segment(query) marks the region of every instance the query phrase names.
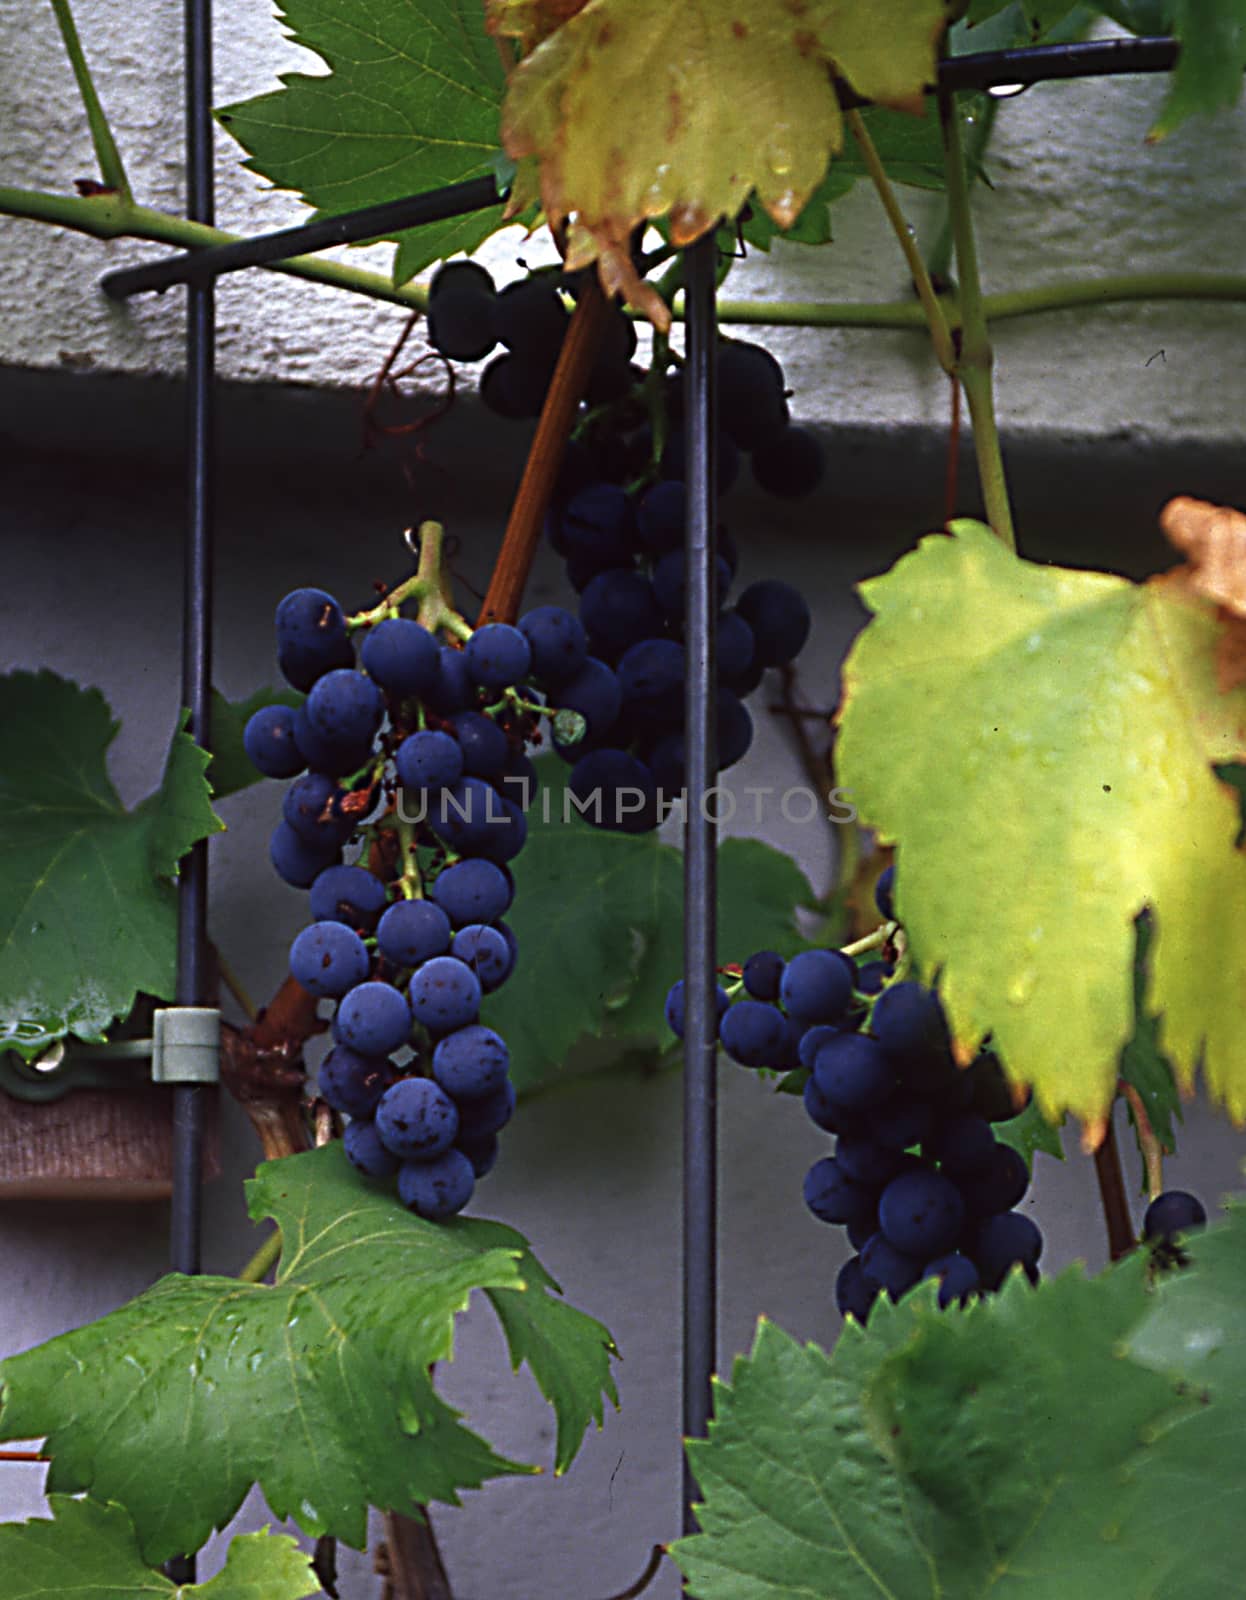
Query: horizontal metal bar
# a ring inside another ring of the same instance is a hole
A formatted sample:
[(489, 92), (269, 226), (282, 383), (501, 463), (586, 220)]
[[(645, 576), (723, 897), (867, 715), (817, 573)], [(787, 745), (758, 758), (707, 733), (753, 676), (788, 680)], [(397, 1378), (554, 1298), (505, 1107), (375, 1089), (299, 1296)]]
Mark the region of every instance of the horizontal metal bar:
[(398, 231), (488, 208), (503, 200), (493, 176), (487, 176), (247, 239), (179, 254), (151, 263), (112, 272), (101, 278), (101, 287), (109, 297), (119, 301), (139, 292), (161, 291), (183, 282), (209, 282), (221, 274), (315, 252), (333, 245), (362, 243)]
[(1180, 50), (1176, 40), (1169, 38), (1126, 38), (1063, 44), (1035, 46), (947, 58), (939, 63), (937, 88), (944, 90), (988, 89), (1081, 77), (1162, 72), (1174, 67)]

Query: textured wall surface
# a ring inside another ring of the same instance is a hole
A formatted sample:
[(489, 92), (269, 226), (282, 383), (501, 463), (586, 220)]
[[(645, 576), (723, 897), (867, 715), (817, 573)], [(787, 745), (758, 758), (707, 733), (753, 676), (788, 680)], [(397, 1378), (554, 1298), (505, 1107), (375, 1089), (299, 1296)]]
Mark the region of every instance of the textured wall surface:
[[(996, 188), (977, 197), (986, 287), (996, 291), (1128, 270), (1240, 270), (1240, 189), (1246, 164), (1246, 117), (1228, 113), (1151, 148), (1142, 142), (1163, 94), (1162, 80), (1140, 78), (1040, 86), (1003, 105), (989, 167)], [(1246, 403), (1246, 369), (1226, 352), (1246, 331), (1243, 307), (1169, 303), (1054, 313), (999, 325), (1000, 416), (1005, 429), (1098, 435), (1239, 437)], [(0, 361), (37, 366), (68, 364), (147, 372), (176, 372), (181, 363), (179, 297), (144, 298), (123, 309), (107, 305), (93, 286), (102, 269), (161, 253), (135, 242), (100, 243), (0, 217)], [(229, 376), (328, 385), (359, 383), (376, 370), (404, 321), (404, 312), (265, 274), (226, 280), (220, 293), (220, 369)], [(181, 198), (180, 20), (176, 8), (94, 0), (80, 7), (81, 32), (140, 200), (176, 211)], [(50, 9), (31, 0), (0, 0), (1, 183), (64, 191), (94, 170), (89, 141)], [(772, 341), (787, 363), (798, 415), (827, 423), (943, 422), (947, 392), (920, 333), (776, 332)], [(899, 256), (872, 195), (860, 189), (836, 211), (836, 244), (815, 252), (789, 246), (747, 262), (731, 278), (731, 295), (806, 301), (891, 299), (907, 292)], [(266, 0), (230, 0), (216, 9), (217, 103), (268, 90), (281, 70), (318, 70), (318, 62), (285, 40)], [(237, 147), (217, 133), (220, 225), (249, 233), (287, 224), (306, 215), (294, 197), (268, 192), (239, 165)], [(489, 258), (512, 274), (523, 247), (513, 233), (490, 246)], [(930, 198), (909, 190), (904, 201), (919, 228), (931, 220)], [(390, 252), (380, 247), (350, 256), (385, 269)]]
[[(433, 1514), (457, 1600), (596, 1600), (631, 1583), (652, 1545), (678, 1533), (680, 1077), (640, 1075), (615, 1068), (522, 1106), (474, 1209), (521, 1227), (572, 1300), (606, 1321), (619, 1341), (621, 1411), (590, 1437), (568, 1476), (502, 1481)], [(122, 723), (111, 771), (129, 805), (154, 786), (177, 707), (181, 485), (176, 456), (180, 395), (175, 386), (62, 375), (0, 375), (0, 446), (4, 451), (5, 582), (0, 588), (0, 671), (41, 665), (103, 689)], [(402, 561), (398, 538), (413, 501), (391, 453), (358, 454), (358, 412), (346, 397), (243, 390), (222, 396), (216, 681), (231, 696), (273, 679), (272, 606), (291, 585), (313, 581), (354, 600)], [(801, 1175), (826, 1144), (793, 1104), (777, 1104), (755, 1077), (724, 1062), (721, 1077), (721, 1366), (748, 1347), (762, 1311), (800, 1339), (837, 1336), (831, 1284), (847, 1249), (840, 1231), (819, 1227), (799, 1202)], [(725, 503), (748, 580), (769, 571), (801, 584), (816, 606), (815, 629), (800, 671), (810, 705), (834, 702), (838, 661), (863, 618), (850, 582), (884, 567), (923, 525), (941, 476), (940, 456), (909, 434), (881, 445), (864, 437), (844, 451), (835, 483), (802, 508), (779, 506), (742, 486)], [(0, 1355), (17, 1351), (110, 1310), (165, 1271), (167, 1208), (65, 1203), (0, 1207)], [(1173, 483), (1215, 495), (1231, 480), (1233, 458), (1122, 449), (1031, 453), (1019, 447), (1013, 466), (1030, 555), (1145, 571), (1163, 557), (1143, 531)], [(305, 911), (304, 897), (276, 882), (264, 859), (281, 786), (265, 783), (221, 803), (229, 831), (213, 840), (211, 932), (254, 996), (271, 994)], [(459, 573), (477, 587), (491, 563), (526, 433), (475, 416), (469, 405), (425, 441), (427, 480), (444, 485), (443, 512), (460, 541)], [(512, 1378), (488, 1307), (477, 1305), (463, 1319), (457, 1356), (438, 1376), (444, 1393), (508, 1455), (550, 1463), (550, 1417), (527, 1378)], [(1048, 1270), (1106, 1256), (1092, 1170), (1069, 1137), (1066, 1165), (1039, 1157), (1030, 1204), (1046, 1231)], [(225, 1106), (226, 1175), (206, 1192), (205, 1268), (235, 1272), (255, 1246), (239, 1188), (260, 1154), (248, 1123)], [(1240, 1183), (1241, 1137), (1200, 1105), (1193, 1107), (1169, 1178), (1215, 1201)], [(800, 781), (796, 759), (763, 694), (755, 698), (758, 740), (731, 778), (735, 788)], [(763, 834), (794, 854), (817, 890), (826, 886), (833, 844), (825, 825), (750, 824), (744, 807), (733, 831)], [(8, 1465), (0, 1476), (0, 1519), (41, 1513), (39, 1469)], [(342, 1552), (344, 1600), (376, 1600), (380, 1587), (365, 1556)], [(533, 601), (564, 597), (559, 571), (544, 557), (528, 594)], [(235, 1529), (271, 1520), (254, 1495)], [(674, 1600), (679, 1586), (669, 1569), (648, 1593)], [(1131, 1185), (1139, 1169), (1127, 1130), (1121, 1144)]]

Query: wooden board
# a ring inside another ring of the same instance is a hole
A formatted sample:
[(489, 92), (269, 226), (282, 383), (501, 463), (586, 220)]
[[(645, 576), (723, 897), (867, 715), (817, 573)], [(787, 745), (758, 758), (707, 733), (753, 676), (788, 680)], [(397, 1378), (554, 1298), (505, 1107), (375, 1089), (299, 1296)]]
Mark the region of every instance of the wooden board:
[[(0, 1200), (34, 1198), (39, 1199), (153, 1201), (168, 1199), (172, 1190), (172, 1092), (168, 1088), (149, 1085), (136, 1089), (78, 1089), (53, 1102), (33, 1103), (19, 1100), (0, 1090)], [(202, 1174), (204, 1181), (220, 1176), (219, 1089), (208, 1089)]]

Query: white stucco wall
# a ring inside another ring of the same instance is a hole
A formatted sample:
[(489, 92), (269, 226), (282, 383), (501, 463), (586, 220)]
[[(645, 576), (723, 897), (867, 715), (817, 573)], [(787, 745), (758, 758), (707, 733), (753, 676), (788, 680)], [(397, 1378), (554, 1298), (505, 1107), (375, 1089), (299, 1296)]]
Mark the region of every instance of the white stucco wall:
[[(996, 188), (977, 195), (983, 271), (989, 291), (1127, 270), (1240, 270), (1246, 115), (1229, 112), (1151, 148), (1142, 142), (1165, 89), (1159, 77), (1042, 85), (1003, 105), (989, 164)], [(1231, 354), (1246, 334), (1246, 307), (1171, 302), (1052, 314), (999, 325), (1000, 420), (1006, 430), (1239, 438), (1246, 404), (1246, 367)], [(124, 309), (108, 305), (94, 287), (103, 269), (160, 253), (160, 247), (60, 235), (39, 225), (0, 218), (0, 362), (39, 366), (73, 363), (136, 371), (176, 371), (181, 363), (179, 297), (144, 297)], [(360, 383), (375, 371), (402, 324), (404, 312), (265, 273), (227, 278), (220, 288), (220, 369), (225, 376), (331, 385)], [(79, 28), (140, 200), (176, 210), (181, 196), (180, 9), (91, 0), (79, 6)], [(799, 416), (827, 423), (945, 422), (947, 387), (933, 366), (922, 333), (792, 331), (763, 333), (785, 360)], [(0, 101), (3, 131), (0, 183), (65, 191), (94, 169), (86, 128), (50, 9), (27, 0), (0, 0)], [(903, 267), (872, 195), (862, 187), (836, 210), (836, 245), (816, 252), (789, 246), (755, 257), (731, 275), (730, 295), (799, 300), (890, 299), (906, 292)], [(284, 39), (267, 0), (226, 0), (215, 14), (218, 103), (273, 88), (278, 71), (315, 69), (315, 61)], [(306, 212), (292, 196), (263, 191), (225, 135), (218, 134), (218, 215), (221, 225), (248, 234), (301, 220)], [(515, 272), (513, 233), (490, 247), (490, 259)], [(919, 227), (933, 202), (909, 190), (904, 202)], [(391, 251), (379, 247), (350, 255), (386, 269)]]

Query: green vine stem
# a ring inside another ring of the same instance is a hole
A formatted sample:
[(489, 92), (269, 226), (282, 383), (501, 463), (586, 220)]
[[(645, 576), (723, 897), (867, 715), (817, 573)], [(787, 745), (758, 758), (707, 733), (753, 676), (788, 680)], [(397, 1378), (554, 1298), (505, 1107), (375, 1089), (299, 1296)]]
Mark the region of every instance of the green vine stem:
[(1016, 541), (994, 407), (991, 371), (993, 359), (980, 282), (960, 124), (953, 96), (939, 95), (939, 115), (944, 146), (947, 202), (956, 250), (959, 301), (962, 321), (957, 367), (969, 406), (976, 455), (987, 520), (1001, 541), (1015, 551)]
[(442, 629), (461, 641), (471, 637), (473, 629), (454, 609), (449, 598), (449, 585), (443, 562), (443, 545), (444, 531), (440, 523), (430, 520), (421, 524), (419, 531), (419, 553), (416, 573), (394, 588), (377, 605), (346, 618), (348, 630), (356, 631), (397, 615), (402, 605), (412, 599), (419, 601), (418, 621), (431, 633)]
[(402, 870), (398, 882), (400, 891), (405, 899), (419, 899), (423, 893), (423, 886), (418, 864), (415, 824), (399, 818), (397, 829)]
[[(982, 306), (988, 322), (1011, 320), (1041, 313), (1125, 303), (1174, 300), (1246, 304), (1246, 274), (1214, 274), (1194, 272), (1144, 272), (1109, 275), (982, 296)], [(79, 197), (0, 186), (0, 214), (63, 227), (98, 239), (132, 238), (193, 249), (236, 242), (243, 236), (150, 208), (130, 205), (114, 194)], [(908, 299), (898, 302), (799, 302), (720, 299), (718, 321), (740, 325), (917, 330), (926, 327), (922, 307)], [(427, 305), (427, 289), (409, 284), (396, 289), (387, 276), (309, 255), (264, 264), (263, 269), (353, 292), (373, 300), (423, 312)], [(677, 321), (683, 312), (677, 296), (672, 309)]]
[(915, 236), (905, 219), (894, 191), (866, 126), (859, 112), (851, 109), (846, 115), (847, 124), (860, 150), (867, 170), (903, 253), (929, 329), (936, 357), (945, 372), (954, 376), (956, 369), (956, 352), (944, 309), (917, 245)]
[(282, 1249), (282, 1236), (279, 1228), (275, 1228), (258, 1248), (250, 1259), (237, 1275), (239, 1281), (256, 1284), (261, 1283), (278, 1260)]
[(103, 182), (127, 204), (131, 203), (132, 193), (122, 159), (97, 92), (80, 40), (68, 0), (50, 0), (85, 110), (98, 165)]

